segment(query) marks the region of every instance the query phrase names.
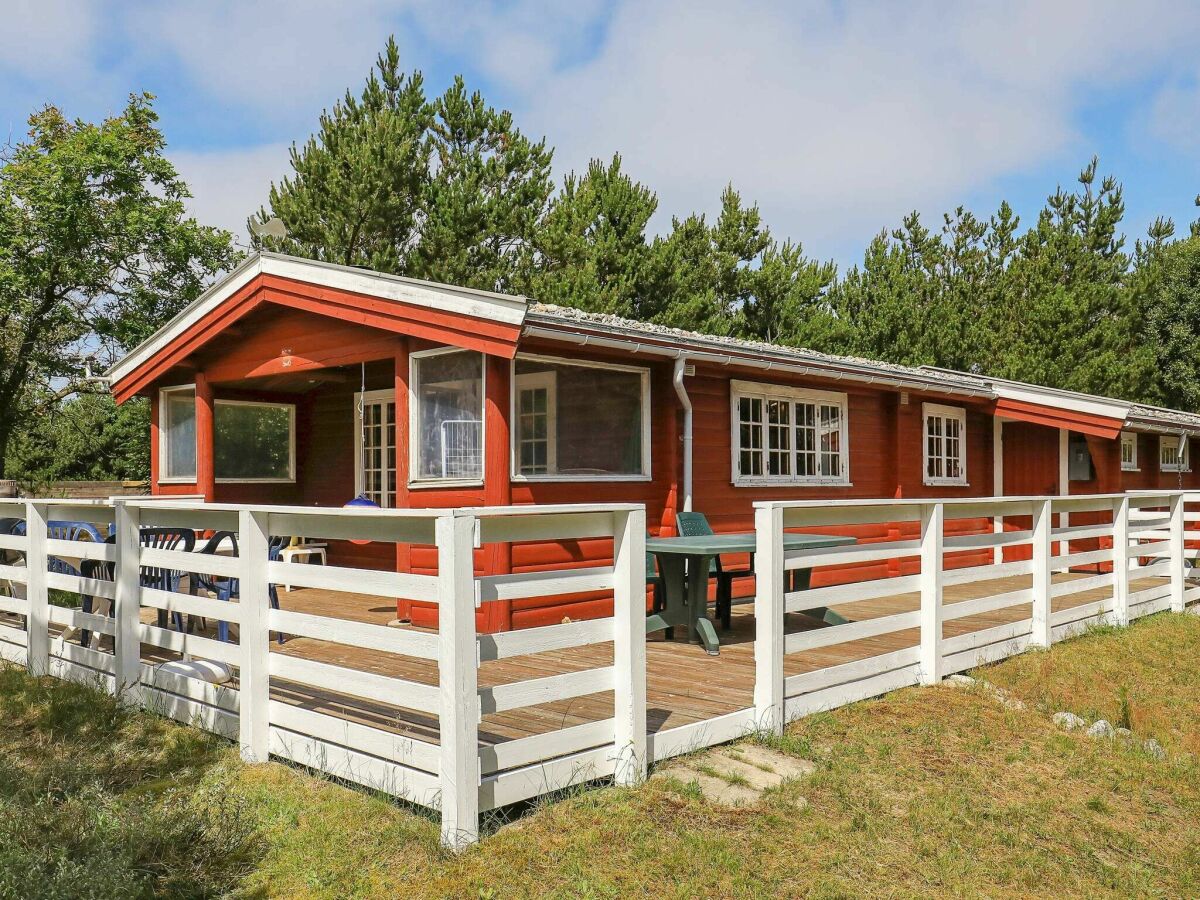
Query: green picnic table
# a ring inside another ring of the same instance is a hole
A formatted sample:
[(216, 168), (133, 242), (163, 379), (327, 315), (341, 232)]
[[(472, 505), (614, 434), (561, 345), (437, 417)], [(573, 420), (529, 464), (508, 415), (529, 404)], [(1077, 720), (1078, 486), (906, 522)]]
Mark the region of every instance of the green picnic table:
[[(709, 574), (710, 564), (714, 558), (725, 554), (752, 553), (756, 550), (756, 534), (751, 532), (680, 537), (647, 538), (646, 550), (655, 556), (663, 583), (664, 609), (647, 617), (647, 633), (687, 625), (689, 641), (698, 638), (711, 656), (719, 653), (719, 641), (714, 628), (707, 615)], [(783, 538), (784, 551), (842, 546), (856, 543), (854, 538), (841, 536), (789, 533), (785, 532)], [(810, 569), (793, 569), (790, 590), (805, 590), (809, 588)], [(832, 624), (839, 624), (846, 620), (824, 607), (819, 607), (805, 612)], [(694, 572), (700, 577), (687, 577)]]

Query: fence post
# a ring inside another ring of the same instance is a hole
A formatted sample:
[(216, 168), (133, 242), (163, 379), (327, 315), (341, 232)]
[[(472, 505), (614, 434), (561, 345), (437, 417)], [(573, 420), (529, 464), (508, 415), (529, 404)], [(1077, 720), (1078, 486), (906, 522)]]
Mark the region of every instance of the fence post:
[(47, 578), (48, 562), (46, 545), (47, 537), (47, 523), (45, 510), (33, 501), (26, 503), (26, 531), (28, 546), (26, 562), (28, 579), (26, 596), (29, 610), (27, 621), (27, 668), (33, 675), (45, 675), (49, 673), (49, 623)]
[(474, 538), (476, 517), (449, 513), (436, 518), (435, 530), (438, 556), (438, 571), (441, 841), (444, 846), (458, 851), (478, 840), (480, 770), (478, 740), (480, 713), (478, 690), (478, 649), (475, 620)]
[(645, 779), (647, 771), (646, 648), (646, 590), (645, 553), (646, 515), (644, 509), (614, 513), (614, 700), (616, 761), (615, 782), (620, 785), (636, 785)]
[(928, 685), (940, 682), (942, 675), (942, 655), (941, 650), (943, 614), (943, 554), (944, 506), (940, 503), (929, 503), (921, 506), (920, 570), (920, 671), (921, 683)]
[(115, 552), (114, 599), (115, 630), (114, 643), (116, 692), (134, 704), (140, 702), (140, 674), (141, 670), (140, 627), (140, 509), (118, 501), (114, 503)]
[(755, 670), (754, 701), (756, 725), (761, 731), (782, 735), (785, 718), (784, 699), (784, 630), (785, 620), (783, 526), (783, 508), (776, 506), (758, 506), (755, 511), (756, 549), (755, 639), (754, 648)]
[(1170, 556), (1170, 607), (1173, 612), (1183, 612), (1185, 608), (1185, 538), (1184, 493), (1178, 492), (1171, 496), (1169, 506), (1170, 523), (1169, 528)]
[[(1052, 538), (1054, 519), (1052, 498), (1033, 501), (1032, 516), (1032, 628), (1030, 642), (1032, 646), (1050, 647), (1052, 641), (1052, 576), (1051, 572)], [(1065, 549), (1070, 545), (1064, 540), (1060, 546)]]
[(1113, 622), (1119, 626), (1127, 626), (1129, 622), (1129, 523), (1130, 504), (1128, 495), (1125, 495), (1114, 501), (1113, 507)]
[(239, 676), (239, 741), (241, 758), (248, 763), (266, 762), (269, 758), (269, 713), (270, 691), (269, 668), (269, 517), (267, 512), (244, 509), (239, 512), (239, 645), (241, 653)]

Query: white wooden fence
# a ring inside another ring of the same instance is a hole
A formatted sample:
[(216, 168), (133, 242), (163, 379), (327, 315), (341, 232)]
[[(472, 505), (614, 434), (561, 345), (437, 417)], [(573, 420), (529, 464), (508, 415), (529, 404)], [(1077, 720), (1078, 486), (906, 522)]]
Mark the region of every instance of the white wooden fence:
[[(1097, 623), (1126, 624), (1137, 617), (1169, 608), (1180, 611), (1200, 598), (1200, 588), (1185, 580), (1198, 553), (1186, 544), (1200, 539), (1200, 530), (1185, 531), (1185, 520), (1200, 521), (1200, 512), (1185, 509), (1187, 501), (1200, 504), (1200, 494), (1147, 492), (1134, 494), (944, 500), (777, 502), (756, 504), (757, 556), (755, 721), (761, 729), (778, 732), (786, 721), (909, 685), (935, 683), (945, 676), (1019, 653), (1032, 646), (1047, 646)], [(786, 633), (786, 614), (836, 604), (856, 603), (907, 594), (920, 596), (914, 609), (860, 618), (836, 627)], [(784, 530), (851, 529), (890, 523), (898, 538), (835, 548), (783, 552)], [(889, 562), (901, 575), (785, 592), (785, 570)], [(785, 677), (786, 658), (852, 642), (891, 637), (887, 651)], [(1016, 620), (947, 637), (945, 623), (1024, 605), (1030, 611)], [(1105, 593), (1098, 599), (1053, 611), (1053, 600), (1101, 588)], [(973, 586), (966, 599), (946, 601), (947, 587)], [(1029, 576), (1029, 587), (1012, 588), (1012, 576)], [(993, 531), (992, 520), (1004, 517), (1010, 530)], [(1027, 558), (1005, 559), (996, 549)], [(1029, 522), (1027, 528), (1011, 528), (1013, 520)]]
[[(27, 536), (0, 535), (0, 550), (23, 556), (0, 567), (0, 612), (22, 617), (28, 624), (0, 623), (0, 658), (26, 665), (34, 672), (96, 683), (145, 706), (237, 740), (246, 761), (281, 757), (440, 811), (444, 843), (458, 848), (477, 839), (479, 811), (520, 801), (582, 781), (611, 777), (621, 784), (642, 780), (647, 766), (645, 632), (645, 513), (641, 505), (607, 505), (434, 510), (325, 509), (305, 507), (247, 507), (140, 499), (114, 502), (2, 501), (0, 517), (25, 520)], [(434, 545), (438, 554), (436, 575), (268, 561), (269, 536), (295, 534), (317, 539)], [(347, 591), (437, 604), (438, 632), (405, 629), (269, 607), (269, 584)], [(597, 539), (613, 540), (613, 566), (475, 577), (475, 547), (498, 542)], [(476, 610), (483, 603), (587, 591), (609, 591), (616, 597), (612, 617), (490, 635), (476, 633)], [(480, 716), (612, 690), (614, 715), (604, 720), (492, 745), (479, 743)], [(277, 699), (280, 686), (303, 685), (435, 719), (439, 742), (423, 741)], [(431, 677), (421, 682), (270, 650), (272, 631), (431, 662)], [(595, 644), (612, 644), (610, 665), (479, 688), (478, 673), (490, 661)], [(237, 532), (239, 558), (141, 546), (143, 526)], [(144, 566), (240, 580), (239, 599), (233, 603), (141, 584)], [(226, 622), (237, 627), (237, 641), (227, 642), (142, 621), (144, 608)], [(153, 660), (181, 655), (236, 666), (236, 686), (221, 686), (162, 670)], [(115, 544), (48, 538), (48, 522), (85, 521), (115, 535)], [(113, 581), (47, 572), (50, 558), (66, 561), (103, 560), (116, 565)], [(49, 603), (51, 589), (115, 602), (114, 617)], [(55, 626), (86, 630), (113, 638), (111, 653), (56, 638)]]
[[(649, 763), (758, 730), (779, 732), (786, 721), (911, 684), (923, 683), (1062, 638), (1095, 622), (1123, 623), (1163, 608), (1182, 609), (1200, 594), (1185, 577), (1200, 537), (1200, 493), (1149, 493), (1125, 495), (914, 501), (785, 502), (758, 504), (753, 704), (713, 719), (647, 734), (645, 509), (633, 504), (431, 510), (391, 510), (237, 506), (152, 498), (106, 501), (0, 501), (0, 517), (24, 520), (28, 534), (0, 537), (0, 657), (58, 677), (90, 681), (142, 705), (234, 739), (249, 762), (279, 757), (441, 811), (443, 843), (457, 849), (477, 839), (480, 812), (600, 778), (631, 785), (644, 778)], [(270, 535), (436, 547), (437, 571), (421, 574), (267, 561)], [(391, 627), (327, 615), (269, 607), (271, 583), (436, 603), (438, 631)], [(613, 616), (495, 634), (477, 634), (476, 611), (490, 602), (594, 592), (613, 594)], [(611, 540), (613, 565), (476, 576), (476, 549), (497, 543)], [(480, 740), (481, 718), (543, 704), (612, 692), (612, 716), (496, 743)], [(911, 610), (861, 618), (843, 625), (789, 633), (790, 612), (912, 593), (921, 599)], [(238, 557), (142, 547), (143, 527), (236, 531), (241, 549)], [(303, 689), (346, 698), (428, 722), (428, 741), (389, 728), (371, 716), (337, 715), (293, 699)], [(787, 569), (869, 564), (891, 560), (892, 576), (787, 593), (783, 576)], [(143, 584), (144, 566), (240, 580), (239, 598), (233, 603)], [(887, 522), (895, 539), (784, 554), (783, 530), (878, 530)], [(787, 675), (789, 662), (836, 645), (899, 634), (900, 647)], [(591, 664), (549, 674), (537, 666), (503, 668), (529, 677), (500, 683), (489, 674), (501, 661), (581, 647)], [(230, 623), (236, 633), (229, 643), (156, 624), (159, 610)], [(237, 677), (221, 686), (162, 669), (160, 662), (182, 656), (224, 663)], [(947, 637), (945, 623), (1025, 604), (1031, 612), (1017, 621)], [(274, 632), (354, 649), (349, 656), (272, 652)], [(63, 541), (47, 531), (58, 521), (89, 521), (114, 542)], [(113, 564), (114, 579), (90, 579), (49, 569), (90, 559)], [(115, 606), (114, 615), (69, 608), (61, 594), (88, 595)], [(1105, 598), (1053, 612), (1053, 599), (1106, 587)], [(61, 637), (62, 629), (88, 630), (107, 638), (88, 647)], [(404, 662), (403, 677), (385, 665), (355, 664), (367, 655)], [(943, 592), (957, 585), (974, 585), (971, 599), (947, 602)], [(989, 580), (1028, 576), (1030, 587), (995, 587)], [(992, 560), (997, 548), (1029, 559)], [(1095, 574), (1055, 575), (1100, 564)], [(1000, 516), (1010, 530), (994, 533), (991, 522)]]

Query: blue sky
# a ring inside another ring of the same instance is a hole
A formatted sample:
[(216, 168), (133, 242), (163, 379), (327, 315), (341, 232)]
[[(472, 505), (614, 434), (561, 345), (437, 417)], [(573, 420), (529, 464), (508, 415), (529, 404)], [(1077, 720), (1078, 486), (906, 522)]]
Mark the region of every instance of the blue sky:
[(555, 146), (557, 175), (621, 150), (627, 170), (660, 195), (659, 230), (669, 227), (670, 215), (715, 211), (722, 188), (730, 182), (759, 206), (776, 235), (801, 241), (810, 254), (852, 264), (873, 234), (916, 208), (934, 225), (943, 211), (961, 203), (986, 216), (1006, 197), (1028, 223), (1057, 184), (1069, 184), (1092, 154), (1125, 184), (1131, 241), (1157, 215), (1172, 216), (1181, 232), (1198, 214), (1192, 204), (1200, 183), (1200, 5), (1162, 2), (857, 3), (550, 2), (531, 0), (495, 3), (358, 0), (339, 2), (4, 0), (7, 36), (0, 58), (0, 128), (19, 139), (29, 110), (51, 101), (75, 116), (93, 118), (119, 110), (130, 91), (155, 92), (171, 156), (197, 194), (192, 207), (201, 220), (242, 232), (245, 216), (265, 200), (269, 183), (287, 173), (287, 147), (311, 134), (320, 112), (350, 87), (357, 90), (389, 33), (397, 35), (407, 67), (422, 69), (433, 93), (460, 72), (493, 103), (512, 109), (521, 128)]

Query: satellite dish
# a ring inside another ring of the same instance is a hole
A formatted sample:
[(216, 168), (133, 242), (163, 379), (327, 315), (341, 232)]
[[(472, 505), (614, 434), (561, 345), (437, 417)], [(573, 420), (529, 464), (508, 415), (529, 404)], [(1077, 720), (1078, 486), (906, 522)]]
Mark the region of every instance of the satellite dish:
[(276, 217), (272, 217), (264, 222), (253, 220), (249, 222), (250, 231), (258, 238), (270, 237), (280, 239), (286, 238), (288, 233), (286, 226), (280, 218)]

